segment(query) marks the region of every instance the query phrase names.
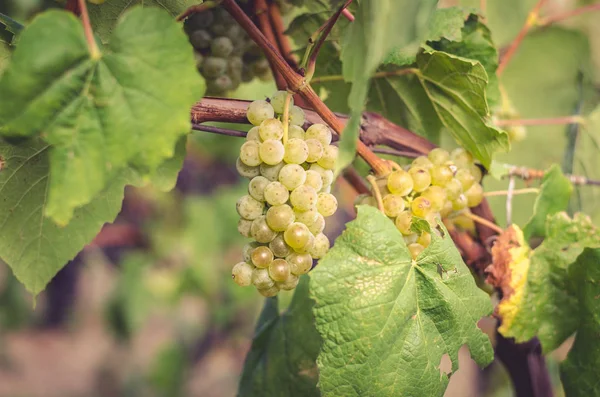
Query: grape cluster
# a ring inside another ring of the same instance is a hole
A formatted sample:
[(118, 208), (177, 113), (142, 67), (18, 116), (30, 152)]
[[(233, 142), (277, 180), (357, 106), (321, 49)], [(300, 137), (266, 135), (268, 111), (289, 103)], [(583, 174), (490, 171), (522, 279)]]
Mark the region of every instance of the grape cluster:
[(241, 27), (230, 15), (225, 9), (217, 7), (194, 14), (187, 19), (184, 26), (190, 42), (195, 50), (197, 68), (207, 81), (207, 95), (221, 95), (238, 87), (241, 82), (250, 82), (255, 76), (263, 80), (268, 80), (271, 76), (269, 65), (258, 46), (253, 42)]
[[(477, 206), (483, 199), (483, 190), (481, 185), (482, 173), (480, 168), (475, 164), (471, 155), (462, 148), (449, 152), (439, 148), (431, 151), (427, 157), (423, 156), (416, 158), (406, 170), (399, 167), (388, 175), (378, 180), (377, 185), (382, 197), (383, 210), (387, 216), (394, 220), (396, 226), (403, 236), (414, 259), (430, 244), (431, 236), (428, 232), (417, 234), (411, 230), (413, 217), (425, 219), (435, 228), (437, 218), (445, 218), (452, 214), (467, 211), (469, 207)], [(376, 199), (371, 195), (361, 197), (357, 203), (378, 206)]]
[(338, 151), (336, 146), (331, 145), (332, 135), (329, 128), (322, 124), (314, 124), (305, 131), (302, 127), (305, 116), (302, 109), (290, 103), (288, 133), (284, 139), (284, 125), (281, 119), (287, 92), (278, 90), (269, 101), (260, 100), (250, 103), (247, 112), (247, 118), (254, 126), (247, 134), (246, 142), (242, 145), (236, 165), (240, 175), (249, 178), (248, 193), (237, 201), (237, 211), (241, 218), (237, 230), (244, 236), (256, 240), (243, 248), (243, 261), (235, 265), (232, 272), (233, 280), (241, 286), (254, 285), (261, 294), (268, 297), (276, 295), (280, 289), (291, 290), (297, 285), (299, 276), (306, 273), (311, 269), (314, 260), (323, 257), (330, 247), (330, 242), (324, 234), (325, 218), (334, 214), (337, 209), (337, 199), (330, 193)]

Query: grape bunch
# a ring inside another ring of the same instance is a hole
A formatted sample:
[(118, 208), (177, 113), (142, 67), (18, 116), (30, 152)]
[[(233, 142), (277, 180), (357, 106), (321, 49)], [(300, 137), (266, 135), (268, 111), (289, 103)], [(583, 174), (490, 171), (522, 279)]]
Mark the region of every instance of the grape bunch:
[[(450, 153), (446, 150), (437, 148), (433, 150), (427, 156), (421, 156), (415, 159), (410, 166), (405, 169), (399, 167), (388, 175), (377, 180), (377, 186), (381, 194), (384, 213), (394, 221), (397, 228), (403, 236), (414, 259), (430, 244), (431, 236), (428, 232), (416, 233), (411, 230), (413, 217), (421, 218), (428, 221), (435, 231), (436, 219), (460, 214), (479, 204), (483, 199), (483, 190), (481, 185), (482, 173), (480, 168), (475, 164), (471, 155), (462, 148), (456, 149)], [(372, 196), (361, 196), (357, 203), (378, 206), (377, 200)]]
[(285, 138), (282, 116), (287, 92), (278, 90), (268, 101), (258, 100), (251, 103), (247, 111), (247, 118), (254, 126), (247, 134), (246, 142), (242, 145), (236, 165), (239, 174), (250, 179), (247, 194), (238, 200), (236, 207), (241, 218), (238, 224), (239, 233), (254, 240), (243, 248), (243, 261), (234, 266), (232, 276), (235, 282), (242, 286), (254, 285), (263, 296), (275, 296), (281, 290), (291, 290), (298, 284), (299, 276), (308, 272), (312, 268), (313, 260), (323, 257), (329, 249), (331, 243), (324, 234), (325, 218), (333, 215), (337, 209), (337, 199), (330, 193), (334, 175), (333, 171), (338, 154), (338, 147), (331, 145), (332, 133), (325, 124), (313, 124), (305, 131), (302, 127), (305, 117), (302, 109), (290, 103), (288, 132)]
[(207, 95), (222, 95), (237, 88), (241, 82), (250, 82), (255, 76), (263, 80), (271, 79), (271, 74), (268, 62), (263, 55), (260, 49), (230, 15), (224, 8), (216, 7), (192, 15), (185, 22), (184, 27), (190, 42), (195, 50), (197, 68), (207, 82)]

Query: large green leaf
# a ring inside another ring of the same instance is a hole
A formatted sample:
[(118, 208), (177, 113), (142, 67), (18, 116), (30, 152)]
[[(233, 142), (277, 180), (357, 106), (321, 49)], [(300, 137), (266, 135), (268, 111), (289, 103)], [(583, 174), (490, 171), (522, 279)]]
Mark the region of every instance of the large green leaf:
[(11, 47), (7, 44), (3, 42), (0, 42), (0, 77), (7, 66), (10, 60), (11, 54)]
[(94, 238), (105, 222), (112, 222), (120, 210), (123, 197), (125, 184), (135, 182), (137, 179), (133, 172), (129, 171), (115, 178), (105, 190), (95, 196), (92, 202), (75, 211), (73, 219), (68, 226), (61, 228), (44, 215), (48, 201), (49, 179), (49, 145), (38, 139), (33, 139), (16, 146), (0, 141), (0, 155), (4, 165), (0, 173), (0, 242), (0, 256), (12, 269), (14, 274), (26, 287), (34, 295), (38, 294), (55, 274), (87, 244)]
[(283, 314), (279, 313), (278, 302), (277, 298), (267, 298), (264, 307), (259, 319), (251, 349), (247, 356), (239, 386), (238, 397), (272, 397), (277, 396), (296, 397), (308, 397), (320, 395), (317, 385), (318, 375), (316, 360), (321, 342), (319, 334), (315, 330), (312, 309), (314, 303), (308, 296), (308, 289), (309, 285), (307, 276), (303, 276), (295, 292), (290, 306)]
[(203, 93), (202, 81), (196, 71), (191, 48), (184, 33), (168, 14), (160, 10), (136, 8), (124, 14), (109, 43), (98, 60), (90, 55), (81, 23), (70, 12), (50, 11), (36, 18), (22, 34), (11, 63), (0, 82), (0, 131), (3, 135), (26, 137), (40, 135), (51, 145), (50, 152), (51, 174), (45, 214), (62, 226), (69, 222), (75, 209), (89, 203), (121, 169), (132, 165), (145, 173), (152, 172), (166, 159), (173, 156), (176, 141), (190, 130), (189, 108)]
[(600, 363), (600, 249), (586, 249), (578, 258), (569, 270), (569, 275), (578, 299), (579, 318), (580, 322), (575, 342), (569, 353), (567, 358), (561, 365), (561, 378), (567, 397), (584, 397), (600, 395), (600, 379), (597, 374)]
[(392, 48), (400, 47), (415, 40), (424, 34), (424, 29), (437, 1), (425, 0), (417, 2), (406, 0), (381, 0), (376, 2), (361, 2), (355, 11), (356, 19), (349, 27), (343, 42), (341, 57), (343, 64), (343, 75), (345, 80), (352, 83), (352, 87), (348, 100), (348, 104), (351, 110), (351, 116), (340, 142), (340, 155), (338, 161), (338, 169), (342, 169), (352, 162), (355, 155), (356, 143), (358, 138), (361, 115), (367, 98), (371, 76)]
[(445, 375), (440, 376), (439, 366), (441, 357), (446, 353), (451, 357), (453, 370), (458, 366), (458, 349), (464, 344), (468, 345), (473, 359), (482, 367), (494, 358), (489, 338), (477, 328), (477, 322), (493, 310), (489, 297), (477, 287), (472, 276), (443, 225), (440, 228), (443, 238), (432, 232), (432, 244), (413, 261), (400, 233), (391, 221), (375, 208), (359, 205), (357, 219), (347, 224), (347, 229), (336, 241), (334, 246), (311, 273), (311, 295), (315, 300), (314, 312), (317, 329), (323, 338), (323, 345), (318, 359), (321, 390), (324, 396), (442, 396), (449, 378)]
[(490, 166), (493, 154), (498, 151), (506, 151), (509, 147), (508, 137), (506, 133), (486, 124), (486, 118), (489, 114), (488, 105), (486, 99), (486, 89), (488, 82), (488, 76), (483, 66), (479, 62), (466, 59), (442, 52), (435, 51), (420, 54), (417, 58), (417, 63), (419, 67), (419, 76), (426, 91), (433, 104), (438, 115), (457, 142), (472, 153), (486, 168)]
[(572, 220), (562, 211), (547, 218), (546, 229), (546, 238), (542, 244), (534, 250), (529, 260), (520, 261), (519, 268), (512, 269), (512, 274), (524, 274), (520, 279), (513, 277), (513, 294), (504, 297), (498, 308), (503, 320), (500, 331), (504, 336), (515, 338), (518, 342), (526, 341), (536, 336), (540, 339), (544, 352), (552, 351), (562, 344), (577, 328), (578, 318), (572, 314), (577, 312), (577, 298), (569, 287), (568, 272), (571, 265), (586, 247), (600, 247), (600, 236), (588, 217), (582, 214), (576, 214)]
[(168, 12), (173, 17), (179, 15), (189, 7), (200, 2), (196, 0), (110, 0), (100, 5), (88, 4), (89, 13), (92, 26), (95, 32), (105, 44), (111, 40), (110, 36), (115, 28), (120, 17), (130, 8), (135, 6), (146, 7), (156, 7), (161, 8)]
[(556, 213), (567, 209), (569, 201), (573, 188), (568, 178), (564, 176), (558, 165), (553, 165), (544, 175), (540, 191), (533, 208), (533, 214), (523, 231), (526, 240), (532, 237), (544, 237), (546, 230), (546, 221), (547, 217)]

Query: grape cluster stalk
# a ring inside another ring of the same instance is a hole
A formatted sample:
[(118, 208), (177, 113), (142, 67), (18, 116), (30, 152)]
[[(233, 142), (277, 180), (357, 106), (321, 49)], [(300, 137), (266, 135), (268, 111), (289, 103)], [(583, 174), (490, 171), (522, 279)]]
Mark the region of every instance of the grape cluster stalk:
[(330, 242), (323, 232), (325, 225), (325, 218), (333, 215), (337, 209), (337, 199), (330, 193), (338, 151), (336, 146), (331, 145), (332, 132), (325, 124), (313, 124), (305, 131), (302, 127), (305, 119), (304, 110), (288, 102), (289, 121), (285, 135), (283, 116), (287, 95), (287, 91), (278, 91), (268, 100), (258, 100), (251, 103), (247, 111), (247, 118), (254, 127), (249, 130), (245, 143), (241, 147), (236, 166), (240, 175), (249, 179), (248, 194), (239, 199), (236, 206), (240, 219), (238, 226), (239, 233), (254, 240), (243, 248), (243, 261), (235, 265), (232, 272), (232, 278), (238, 285), (245, 286), (254, 285), (264, 297), (274, 296), (281, 290), (290, 290), (296, 287), (300, 275), (305, 274), (312, 268), (313, 260), (322, 258), (330, 248)]
[(374, 188), (378, 190), (381, 202), (374, 195), (362, 195), (357, 198), (357, 204), (364, 204), (382, 208), (384, 213), (395, 222), (396, 227), (402, 234), (414, 260), (431, 243), (431, 234), (427, 232), (416, 233), (412, 226), (415, 217), (427, 220), (433, 231), (437, 230), (437, 219), (447, 219), (460, 227), (469, 228), (469, 219), (465, 214), (470, 211), (469, 208), (479, 205), (483, 199), (483, 189), (481, 185), (482, 171), (475, 163), (471, 154), (461, 148), (456, 149), (450, 153), (444, 149), (436, 148), (427, 155), (418, 157), (406, 168), (399, 167), (389, 174), (376, 180)]
[(269, 65), (261, 50), (250, 38), (243, 29), (231, 16), (226, 10), (220, 7), (214, 7), (194, 14), (185, 20), (184, 27), (190, 42), (194, 48), (197, 68), (207, 82), (207, 95), (223, 95), (235, 89), (243, 82), (248, 82), (257, 77), (262, 80), (268, 80), (272, 77)]

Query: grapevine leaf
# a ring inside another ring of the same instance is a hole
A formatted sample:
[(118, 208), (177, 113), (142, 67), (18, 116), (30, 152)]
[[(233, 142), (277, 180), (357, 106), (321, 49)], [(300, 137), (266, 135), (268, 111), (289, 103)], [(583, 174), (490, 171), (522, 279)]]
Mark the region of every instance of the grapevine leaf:
[(190, 46), (183, 32), (167, 13), (157, 9), (138, 8), (125, 13), (115, 30), (111, 42), (98, 60), (90, 56), (81, 23), (69, 12), (50, 11), (36, 18), (21, 35), (20, 43), (0, 83), (0, 131), (3, 135), (28, 137), (41, 134), (50, 145), (51, 178), (45, 214), (62, 226), (69, 222), (75, 209), (89, 203), (121, 169), (131, 166), (150, 174), (166, 159), (172, 157), (177, 140), (190, 130), (189, 108), (203, 93), (202, 81), (197, 74)]
[(352, 87), (348, 100), (348, 104), (351, 110), (351, 116), (340, 142), (340, 153), (337, 166), (338, 170), (342, 169), (352, 162), (356, 149), (356, 142), (358, 138), (361, 114), (364, 108), (369, 88), (370, 77), (390, 50), (395, 47), (400, 47), (418, 38), (422, 31), (422, 27), (427, 21), (437, 2), (429, 0), (417, 2), (405, 0), (383, 0), (376, 2), (361, 2), (355, 11), (356, 19), (349, 27), (343, 41), (341, 56), (343, 64), (343, 75), (345, 80), (352, 83)]
[(10, 61), (11, 53), (11, 48), (8, 44), (1, 42), (0, 43), (0, 76), (1, 78), (3, 72)]
[[(569, 290), (568, 271), (570, 266), (586, 247), (600, 247), (600, 235), (591, 223), (590, 218), (581, 214), (576, 214), (572, 220), (563, 212), (547, 217), (546, 228), (546, 240), (530, 254), (522, 233), (514, 225), (519, 237), (510, 239), (517, 245), (510, 248), (511, 256), (504, 277), (504, 283), (508, 286), (497, 309), (503, 320), (499, 330), (502, 335), (515, 338), (519, 342), (527, 341), (536, 336), (540, 339), (544, 352), (553, 351), (577, 329), (578, 319), (571, 314), (577, 311), (577, 297)], [(498, 253), (494, 253), (494, 267), (498, 266)]]
[(88, 9), (91, 23), (95, 33), (99, 36), (102, 42), (106, 43), (110, 41), (111, 35), (117, 24), (120, 17), (129, 9), (135, 6), (144, 7), (162, 8), (166, 11), (173, 17), (177, 16), (191, 6), (198, 4), (198, 0), (111, 0), (99, 5), (88, 4)]
[(534, 205), (533, 214), (531, 218), (524, 228), (523, 232), (526, 240), (528, 240), (532, 237), (545, 237), (546, 220), (548, 216), (567, 209), (573, 187), (568, 178), (564, 176), (558, 165), (553, 165), (544, 175), (539, 193)]
[(73, 219), (68, 226), (61, 228), (43, 215), (48, 204), (49, 176), (49, 145), (36, 138), (16, 146), (0, 141), (0, 155), (4, 165), (0, 173), (0, 193), (3, 198), (0, 202), (0, 256), (11, 268), (14, 274), (32, 294), (37, 295), (57, 272), (87, 244), (92, 240), (106, 222), (112, 222), (120, 210), (123, 197), (125, 184), (139, 181), (132, 171), (123, 172), (118, 176), (88, 204), (76, 210)]
[(462, 344), (467, 344), (474, 360), (482, 367), (492, 361), (493, 353), (489, 338), (476, 327), (480, 317), (491, 314), (492, 306), (488, 296), (476, 286), (472, 276), (443, 225), (439, 225), (443, 238), (432, 232), (432, 244), (413, 261), (400, 233), (389, 219), (376, 209), (368, 206), (359, 206), (357, 219), (347, 224), (347, 229), (336, 241), (335, 245), (311, 273), (311, 295), (315, 300), (314, 314), (317, 329), (323, 338), (323, 345), (318, 360), (321, 390), (324, 396), (392, 396), (405, 395), (442, 396), (449, 378), (445, 375), (441, 376), (438, 368), (442, 355), (449, 354), (455, 371), (458, 365), (457, 354)]
[(12, 42), (14, 42), (16, 36), (18, 36), (24, 28), (24, 26), (20, 23), (16, 21), (8, 16), (1, 13), (0, 14), (0, 25), (2, 25), (6, 31), (12, 33), (13, 37), (11, 41)]
[(257, 326), (251, 349), (246, 358), (244, 369), (240, 382), (238, 396), (243, 397), (258, 396), (262, 397), (281, 396), (290, 396), (307, 397), (320, 395), (317, 385), (318, 375), (316, 360), (320, 345), (320, 337), (314, 327), (314, 318), (312, 312), (313, 302), (308, 296), (308, 278), (303, 276), (295, 291), (292, 301), (287, 311), (282, 314), (279, 313), (277, 298), (267, 298)]
[(573, 290), (577, 293), (580, 324), (577, 333), (574, 344), (569, 353), (566, 360), (561, 364), (561, 378), (566, 395), (570, 397), (583, 397), (600, 395), (600, 381), (598, 375), (598, 368), (600, 364), (600, 284), (600, 249), (585, 249), (574, 264), (569, 268), (569, 276), (573, 285)]
[(175, 147), (175, 153), (172, 157), (164, 161), (151, 175), (151, 182), (154, 187), (164, 192), (172, 190), (175, 186), (179, 172), (182, 169), (184, 160), (186, 155), (186, 151), (187, 135), (180, 138)]
[(498, 151), (507, 151), (509, 147), (508, 137), (506, 133), (495, 128), (487, 125), (485, 119), (489, 113), (486, 97), (486, 88), (488, 81), (487, 73), (479, 62), (469, 60), (445, 53), (435, 51), (420, 54), (416, 59), (420, 70), (419, 77), (439, 117), (458, 143), (472, 153), (486, 168), (490, 166), (493, 154)]

